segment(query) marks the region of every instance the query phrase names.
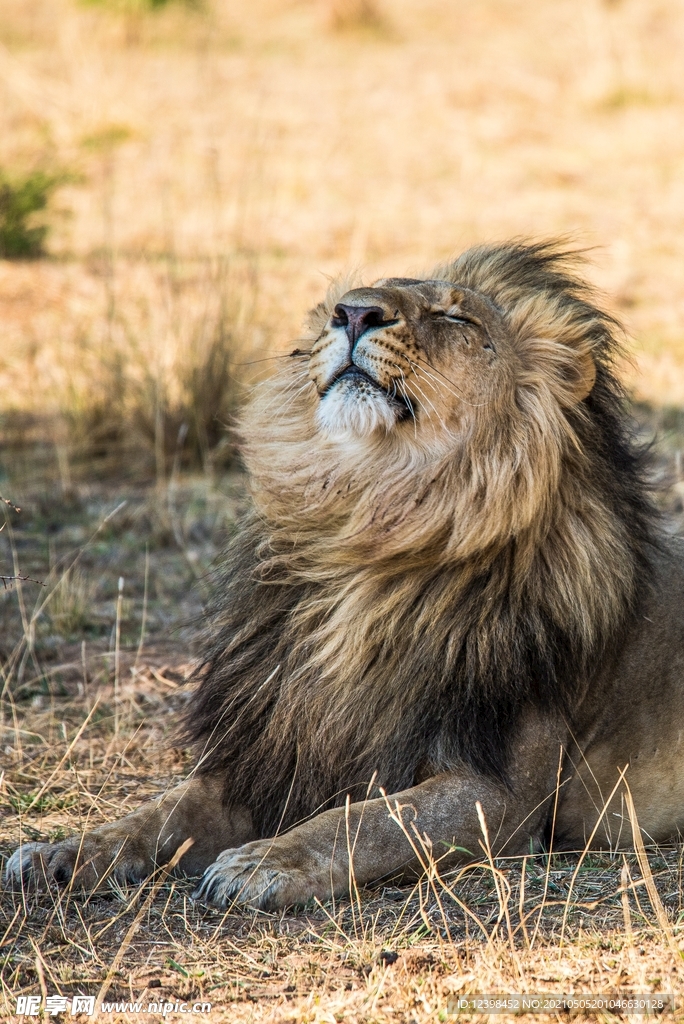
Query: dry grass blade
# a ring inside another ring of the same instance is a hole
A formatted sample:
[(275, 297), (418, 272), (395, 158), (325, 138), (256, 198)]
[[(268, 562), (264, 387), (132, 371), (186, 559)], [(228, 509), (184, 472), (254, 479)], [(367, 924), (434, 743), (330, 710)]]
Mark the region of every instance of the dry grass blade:
[(660, 928), (675, 956), (678, 968), (681, 963), (681, 956), (674, 937), (673, 930), (657, 890), (643, 840), (631, 792), (627, 784), (625, 798), (631, 825), (633, 843), (651, 905), (655, 913)]
[(581, 853), (571, 879), (565, 904), (563, 919), (559, 941), (559, 951), (562, 946), (564, 938), (571, 898), (575, 884), (583, 863), (590, 849), (594, 838), (607, 811), (613, 797), (623, 783), (625, 775), (629, 767), (627, 764), (624, 769), (620, 770), (618, 779), (608, 797), (605, 801), (594, 826)]
[(534, 946), (537, 937), (541, 920), (543, 915), (544, 907), (547, 897), (551, 864), (551, 855), (553, 851), (553, 845), (561, 783), (561, 777), (563, 766), (564, 752), (561, 746), (558, 761), (552, 818), (551, 825), (551, 832), (549, 848), (549, 852), (546, 863), (546, 869), (543, 895), (530, 945)]
[(35, 961), (36, 973), (39, 980), (40, 989), (43, 999), (45, 1000), (48, 994), (42, 958), (39, 951), (33, 942), (32, 943), (36, 949), (36, 957)]
[(510, 945), (511, 955), (518, 971), (520, 979), (524, 982), (525, 976), (515, 945), (509, 910), (509, 905), (511, 894), (511, 887), (502, 872), (498, 870), (495, 864), (491, 849), (487, 823), (481, 803), (476, 801), (476, 810), (484, 841), (483, 846), (494, 882), (499, 903), (499, 917), (492, 933), (492, 938), (502, 919), (505, 919), (507, 928), (507, 939)]
[(99, 701), (96, 700), (82, 724), (74, 736), (61, 758), (59, 762), (48, 778), (40, 787), (23, 812), (28, 814), (42, 796), (51, 786), (55, 779), (62, 769), (86, 729), (97, 709)]
[(629, 947), (632, 948), (634, 940), (631, 916), (631, 911), (629, 903), (629, 893), (632, 883), (631, 877), (626, 859), (623, 856), (623, 865), (620, 878), (621, 895), (625, 933)]
[(160, 888), (184, 855), (194, 843), (194, 839), (188, 838), (179, 848), (169, 862), (158, 870), (157, 877), (154, 881), (147, 897), (140, 907), (124, 937), (120, 947), (109, 968), (108, 972), (96, 997), (96, 1004), (100, 1005), (110, 988), (112, 981), (145, 914), (151, 906)]

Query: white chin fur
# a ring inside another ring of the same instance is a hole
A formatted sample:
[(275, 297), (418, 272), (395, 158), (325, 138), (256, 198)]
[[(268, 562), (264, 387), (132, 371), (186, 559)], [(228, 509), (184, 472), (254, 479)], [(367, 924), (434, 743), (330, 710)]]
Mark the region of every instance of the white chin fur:
[(396, 423), (397, 413), (383, 393), (373, 388), (360, 388), (350, 381), (342, 381), (332, 388), (330, 392), (321, 399), (316, 414), (317, 423), (328, 435), (352, 434), (359, 436), (367, 436), (379, 430), (386, 432), (390, 431)]

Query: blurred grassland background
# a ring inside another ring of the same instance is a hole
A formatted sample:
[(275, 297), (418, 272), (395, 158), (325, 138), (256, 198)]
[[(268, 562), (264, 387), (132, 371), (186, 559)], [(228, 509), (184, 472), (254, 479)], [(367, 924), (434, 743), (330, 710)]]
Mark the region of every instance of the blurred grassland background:
[(47, 202), (22, 220), (43, 259), (0, 259), (0, 436), (15, 462), (28, 443), (70, 475), (75, 464), (161, 475), (177, 453), (179, 429), (184, 428), (183, 460), (206, 466), (231, 459), (226, 427), (242, 392), (263, 366), (251, 361), (286, 351), (330, 276), (358, 267), (368, 276), (421, 271), (476, 241), (567, 234), (579, 245), (595, 248), (590, 276), (629, 327), (633, 359), (624, 372), (635, 396), (661, 408), (684, 403), (684, 8), (677, 0), (463, 0), (235, 0), (3, 0), (0, 16), (0, 253), (3, 201), (28, 181)]

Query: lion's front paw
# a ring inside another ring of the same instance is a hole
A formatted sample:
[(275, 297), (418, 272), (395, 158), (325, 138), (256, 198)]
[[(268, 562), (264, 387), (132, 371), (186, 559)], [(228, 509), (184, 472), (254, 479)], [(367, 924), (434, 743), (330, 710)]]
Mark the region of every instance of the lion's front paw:
[(30, 879), (35, 867), (39, 862), (39, 856), (40, 852), (48, 849), (51, 844), (38, 842), (27, 842), (16, 849), (6, 862), (4, 876), (6, 885), (13, 885)]
[(258, 909), (271, 910), (302, 903), (315, 896), (325, 900), (330, 894), (325, 884), (321, 884), (316, 872), (296, 862), (306, 858), (292, 857), (292, 852), (280, 848), (277, 840), (258, 840), (237, 848), (224, 851), (206, 870), (200, 883), (193, 896), (224, 907), (231, 903), (246, 904)]
[(107, 878), (112, 877), (121, 883), (141, 881), (150, 872), (150, 867), (135, 849), (133, 844), (120, 837), (99, 836), (95, 833), (84, 837), (76, 836), (53, 844), (32, 842), (21, 845), (10, 857), (5, 868), (5, 882), (9, 885), (25, 882), (35, 885), (66, 884), (73, 879), (80, 886), (91, 889), (95, 888)]

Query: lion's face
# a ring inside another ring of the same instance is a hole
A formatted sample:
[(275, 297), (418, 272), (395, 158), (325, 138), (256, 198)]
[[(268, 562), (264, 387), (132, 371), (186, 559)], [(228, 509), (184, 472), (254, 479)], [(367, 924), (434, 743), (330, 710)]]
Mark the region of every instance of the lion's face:
[(454, 430), (468, 410), (494, 403), (500, 405), (512, 402), (516, 375), (516, 354), (511, 345), (501, 314), (489, 300), (475, 292), (446, 282), (386, 279), (371, 287), (353, 289), (341, 296), (311, 350), (308, 372), (318, 391), (317, 423), (329, 435), (368, 435), (376, 432), (409, 431), (412, 436), (428, 430), (434, 440), (435, 431)]
[(588, 300), (591, 293), (580, 280), (553, 268), (565, 259), (551, 248), (512, 245), (471, 250), (424, 280), (389, 278), (349, 290), (336, 288), (309, 314), (305, 350), (297, 350), (243, 413), (244, 458), (259, 514), (282, 538), (284, 547), (328, 564), (367, 565), (369, 558), (384, 559), (398, 573), (401, 560), (431, 559), (438, 548), (442, 558), (456, 562), (497, 550), (513, 537), (544, 535), (559, 492), (567, 504), (586, 503), (586, 484), (578, 484), (585, 432), (591, 428), (595, 399), (578, 409), (593, 390), (604, 350), (611, 351), (610, 319)]
[(316, 423), (328, 438), (399, 436), (433, 448), (440, 437), (450, 445), (466, 424), (486, 430), (494, 423), (524, 430), (532, 405), (544, 407), (546, 415), (572, 407), (591, 391), (596, 376), (588, 325), (558, 313), (551, 296), (517, 294), (509, 309), (505, 299), (501, 309), (486, 293), (450, 281), (389, 278), (345, 293), (324, 312), (325, 321), (311, 347), (308, 372), (317, 392)]

